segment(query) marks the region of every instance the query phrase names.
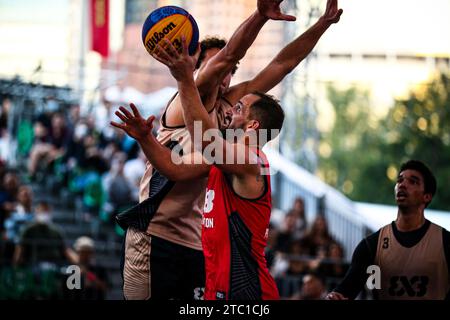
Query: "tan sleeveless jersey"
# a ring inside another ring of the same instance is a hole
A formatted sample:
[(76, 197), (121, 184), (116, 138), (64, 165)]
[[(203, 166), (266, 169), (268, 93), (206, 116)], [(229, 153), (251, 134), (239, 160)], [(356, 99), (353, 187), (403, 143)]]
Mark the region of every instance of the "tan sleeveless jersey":
[(381, 289), (377, 291), (379, 295), (379, 299), (386, 300), (405, 300), (444, 299), (449, 289), (449, 277), (442, 236), (442, 228), (432, 223), (424, 236), (415, 246), (409, 248), (403, 247), (395, 238), (391, 223), (380, 230), (375, 261), (380, 268), (381, 274)]
[[(173, 188), (165, 197), (151, 221), (147, 230), (149, 234), (156, 236), (174, 243), (198, 250), (202, 250), (201, 237), (201, 227), (202, 213), (204, 202), (207, 179), (207, 177), (203, 178), (186, 181), (176, 182)], [(169, 128), (165, 127), (161, 120), (161, 127), (158, 133), (157, 140), (164, 145), (171, 141), (178, 141), (183, 150), (184, 156), (192, 151), (192, 145), (189, 133), (186, 127)], [(141, 202), (149, 197), (149, 189), (153, 168), (149, 162), (147, 162), (146, 170), (141, 180), (139, 201)], [(210, 114), (211, 118), (216, 125), (217, 123), (217, 115), (214, 109)], [(199, 152), (194, 152), (194, 157), (199, 160), (201, 156)]]

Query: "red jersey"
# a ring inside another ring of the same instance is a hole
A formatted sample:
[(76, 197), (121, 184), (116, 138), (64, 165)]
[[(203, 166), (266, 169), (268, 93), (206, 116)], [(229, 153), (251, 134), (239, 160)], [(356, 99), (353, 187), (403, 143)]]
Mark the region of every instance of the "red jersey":
[[(263, 195), (256, 199), (246, 199), (236, 194), (223, 171), (212, 165), (208, 180), (202, 224), (202, 242), (205, 259), (206, 277), (205, 299), (210, 300), (226, 299), (237, 300), (279, 299), (278, 289), (268, 270), (264, 252), (267, 242), (269, 223), (272, 205), (271, 200), (270, 175), (264, 175), (266, 189)], [(268, 165), (263, 154), (259, 152), (263, 162), (261, 166), (268, 172)]]

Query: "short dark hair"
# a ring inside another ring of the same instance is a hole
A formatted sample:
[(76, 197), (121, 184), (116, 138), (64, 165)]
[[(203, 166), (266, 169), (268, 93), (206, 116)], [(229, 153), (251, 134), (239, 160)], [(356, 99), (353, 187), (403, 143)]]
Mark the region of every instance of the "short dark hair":
[(281, 129), (284, 121), (285, 115), (283, 110), (277, 99), (270, 95), (257, 91), (251, 93), (261, 98), (252, 104), (250, 111), (250, 118), (260, 121), (260, 125), (259, 129), (264, 129), (268, 130), (268, 141), (273, 139), (279, 134), (277, 133), (272, 136), (272, 129), (277, 129), (278, 133)]
[[(225, 47), (227, 43), (226, 39), (222, 39), (217, 37), (207, 37), (200, 42), (200, 54), (195, 69), (199, 69), (202, 63), (206, 56), (206, 52), (210, 49), (217, 48), (217, 49), (221, 49)], [(237, 65), (233, 67), (232, 71), (232, 75), (234, 75), (237, 70), (237, 66), (239, 63)]]
[(437, 188), (437, 183), (435, 177), (431, 171), (423, 162), (416, 160), (409, 160), (401, 165), (400, 169), (399, 174), (404, 171), (407, 170), (414, 170), (419, 172), (423, 176), (425, 193), (428, 193), (434, 196)]

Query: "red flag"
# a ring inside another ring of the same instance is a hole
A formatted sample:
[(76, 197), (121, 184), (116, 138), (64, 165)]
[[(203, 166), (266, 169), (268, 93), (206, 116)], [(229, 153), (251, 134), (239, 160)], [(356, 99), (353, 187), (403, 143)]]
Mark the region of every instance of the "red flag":
[(101, 54), (101, 56), (105, 58), (108, 57), (109, 51), (109, 0), (90, 0), (91, 26), (91, 49)]

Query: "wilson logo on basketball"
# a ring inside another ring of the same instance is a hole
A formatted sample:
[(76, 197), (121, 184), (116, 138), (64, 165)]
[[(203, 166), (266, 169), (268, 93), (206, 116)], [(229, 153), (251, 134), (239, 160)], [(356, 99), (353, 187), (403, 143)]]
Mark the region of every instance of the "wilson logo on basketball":
[(177, 25), (172, 22), (171, 22), (163, 28), (160, 32), (154, 32), (153, 36), (146, 42), (146, 47), (151, 51), (153, 51), (156, 47), (156, 46), (165, 36), (166, 35), (170, 33)]

